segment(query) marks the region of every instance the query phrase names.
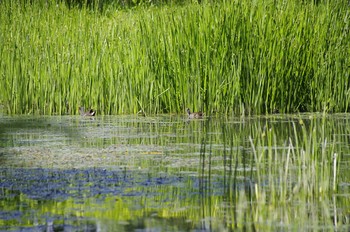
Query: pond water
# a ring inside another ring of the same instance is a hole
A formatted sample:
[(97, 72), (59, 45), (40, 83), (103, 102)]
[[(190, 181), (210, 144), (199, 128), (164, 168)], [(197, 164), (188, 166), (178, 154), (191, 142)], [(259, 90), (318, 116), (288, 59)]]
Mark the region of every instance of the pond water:
[(0, 121), (0, 230), (23, 231), (193, 231), (272, 230), (276, 231), (303, 230), (327, 230), (350, 231), (350, 174), (348, 170), (350, 159), (350, 117), (346, 114), (325, 115), (321, 114), (300, 115), (278, 115), (255, 117), (209, 117), (199, 120), (188, 120), (182, 115), (160, 115), (152, 117), (124, 116), (99, 116), (95, 118), (72, 116), (30, 117), (16, 117), (2, 116)]

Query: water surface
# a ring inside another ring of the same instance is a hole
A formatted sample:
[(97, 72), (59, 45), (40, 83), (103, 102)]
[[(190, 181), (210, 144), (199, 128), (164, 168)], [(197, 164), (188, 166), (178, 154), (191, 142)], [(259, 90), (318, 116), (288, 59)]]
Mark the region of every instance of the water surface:
[(152, 117), (124, 116), (99, 116), (94, 119), (74, 116), (30, 117), (13, 117), (3, 116), (0, 120), (0, 206), (0, 230), (73, 231), (231, 231), (236, 229), (245, 230), (348, 230), (350, 211), (349, 193), (350, 177), (348, 173), (350, 132), (348, 126), (349, 117), (345, 114), (329, 115), (278, 115), (258, 117), (215, 117), (190, 121), (180, 115), (161, 115)]

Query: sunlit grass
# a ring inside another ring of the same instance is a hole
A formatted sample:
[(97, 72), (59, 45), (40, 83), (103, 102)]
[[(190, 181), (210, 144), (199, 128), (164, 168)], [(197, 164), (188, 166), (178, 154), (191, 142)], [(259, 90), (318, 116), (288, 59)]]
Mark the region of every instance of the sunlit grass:
[(69, 8), (62, 3), (28, 4), (4, 1), (0, 3), (0, 65), (0, 102), (6, 112), (12, 114), (76, 114), (79, 106), (92, 107), (100, 114), (113, 114), (136, 113), (141, 110), (147, 113), (174, 112), (183, 112), (186, 107), (197, 110), (239, 114), (254, 113), (269, 113), (275, 110), (282, 112), (309, 111), (347, 111), (350, 102), (349, 87), (349, 12), (346, 1), (303, 3), (297, 0), (285, 2), (224, 1), (215, 3), (190, 4), (156, 7), (139, 7), (122, 11), (112, 6), (104, 8), (103, 12), (96, 12), (86, 8)]

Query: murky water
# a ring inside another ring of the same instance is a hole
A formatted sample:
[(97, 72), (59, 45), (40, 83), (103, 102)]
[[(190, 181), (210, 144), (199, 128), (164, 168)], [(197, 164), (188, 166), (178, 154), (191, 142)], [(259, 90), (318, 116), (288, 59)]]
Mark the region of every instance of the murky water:
[(350, 222), (350, 175), (348, 170), (350, 159), (350, 136), (349, 117), (345, 114), (321, 116), (323, 115), (275, 115), (270, 117), (210, 118), (189, 121), (181, 115), (164, 115), (153, 117), (121, 116), (99, 116), (94, 119), (72, 116), (34, 118), (30, 117), (1, 117), (0, 122), (0, 230), (34, 231), (214, 231), (251, 230), (348, 230)]

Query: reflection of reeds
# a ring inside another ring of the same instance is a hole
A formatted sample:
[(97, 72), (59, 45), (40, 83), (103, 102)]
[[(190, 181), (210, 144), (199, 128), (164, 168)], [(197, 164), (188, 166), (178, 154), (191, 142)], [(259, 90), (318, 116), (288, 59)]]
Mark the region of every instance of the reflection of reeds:
[[(293, 228), (291, 221), (295, 222), (294, 213), (298, 214), (298, 218), (302, 218), (296, 228), (319, 227), (319, 221), (315, 221), (313, 217), (322, 217), (323, 223), (329, 226), (333, 223), (342, 224), (341, 219), (335, 222), (333, 217), (327, 217), (329, 208), (325, 208), (317, 201), (331, 201), (333, 195), (337, 192), (339, 169), (339, 156), (335, 154), (342, 151), (343, 147), (337, 146), (330, 129), (326, 129), (327, 120), (323, 117), (316, 119), (294, 119), (288, 122), (292, 129), (288, 136), (280, 137), (280, 127), (275, 127), (267, 121), (266, 125), (256, 128), (256, 131), (247, 132), (227, 123), (221, 123), (222, 137), (224, 146), (222, 154), (223, 158), (223, 181), (225, 209), (225, 213), (230, 218), (233, 228), (243, 228), (247, 225), (252, 230), (261, 226), (261, 221), (268, 221), (272, 223), (261, 228), (276, 228), (274, 222), (282, 223), (286, 228)], [(203, 135), (201, 153), (201, 175), (207, 184), (203, 189), (207, 194), (211, 192), (211, 180), (214, 176), (211, 170), (212, 164), (212, 157), (216, 156), (212, 149), (212, 135)], [(318, 212), (310, 216), (309, 210)], [(241, 150), (236, 148), (242, 146)]]
[[(236, 229), (250, 228), (249, 230), (276, 228), (276, 222), (282, 223), (285, 228), (298, 228), (319, 227), (321, 222), (313, 217), (322, 217), (322, 225), (336, 224), (341, 228), (343, 224), (344, 216), (338, 212), (338, 218), (329, 216), (331, 210), (318, 201), (330, 202), (337, 191), (339, 170), (339, 156), (334, 154), (343, 151), (343, 147), (336, 145), (331, 129), (326, 125), (325, 116), (318, 118), (295, 118), (285, 122), (286, 126), (282, 126), (271, 124), (274, 120), (266, 120), (265, 125), (257, 126), (251, 131), (242, 125), (221, 123), (221, 134), (224, 146), (222, 152), (212, 149), (212, 144), (216, 137), (208, 133), (212, 120), (208, 120), (202, 126), (202, 138), (200, 166), (200, 174), (202, 183), (200, 187), (203, 207), (207, 208), (214, 204), (208, 196), (215, 191), (209, 187), (215, 176), (221, 173), (223, 179), (223, 202), (225, 219), (229, 221), (232, 227)], [(223, 155), (222, 172), (213, 171), (213, 160), (219, 154)], [(213, 212), (209, 209), (202, 212), (202, 218), (211, 217)], [(261, 228), (261, 221), (271, 222)], [(318, 212), (310, 215), (309, 211)], [(344, 128), (337, 132), (341, 134)], [(297, 223), (294, 217), (299, 218)], [(258, 124), (251, 121), (252, 125)]]
[[(132, 223), (152, 218), (152, 223), (158, 220), (167, 226), (177, 224), (189, 226), (182, 230), (200, 229), (210, 231), (252, 230), (257, 231), (295, 230), (300, 231), (324, 228), (345, 228), (348, 221), (347, 209), (350, 203), (347, 191), (349, 179), (346, 157), (341, 155), (349, 153), (348, 129), (349, 117), (345, 115), (299, 115), (219, 119), (210, 116), (205, 120), (194, 120), (184, 124), (183, 118), (160, 117), (156, 119), (124, 116), (113, 117), (104, 125), (101, 120), (98, 125), (84, 121), (77, 127), (88, 135), (93, 134), (93, 139), (84, 139), (83, 146), (96, 155), (99, 166), (103, 159), (110, 158), (108, 162), (124, 168), (119, 179), (102, 169), (98, 176), (102, 179), (93, 180), (94, 175), (89, 174), (89, 179), (81, 175), (69, 179), (69, 185), (80, 186), (70, 190), (85, 189), (89, 194), (93, 188), (106, 188), (111, 191), (116, 191), (118, 195), (110, 195), (97, 192), (98, 196), (89, 198), (84, 194), (77, 194), (87, 200), (82, 202), (72, 199), (60, 204), (55, 201), (40, 201), (23, 196), (18, 198), (3, 197), (3, 205), (16, 211), (19, 205), (31, 205), (30, 214), (23, 214), (22, 222), (36, 210), (45, 216), (49, 212), (82, 217), (95, 218), (102, 221), (107, 218), (114, 226), (116, 221)], [(0, 123), (0, 132), (25, 128), (31, 137), (30, 130), (42, 124), (43, 129), (53, 128), (52, 134), (59, 132), (51, 121), (44, 118), (37, 121), (27, 118), (15, 124), (5, 120)], [(141, 167), (141, 180), (137, 181), (129, 171), (136, 167)], [(69, 161), (76, 160), (74, 151), (65, 152)], [(87, 185), (82, 185), (79, 179), (91, 182)], [(1, 190), (6, 197), (14, 193)], [(124, 194), (118, 190), (125, 185)], [(94, 133), (85, 130), (87, 125)], [(50, 159), (45, 153), (43, 159)], [(87, 161), (79, 158), (79, 163)], [(131, 182), (124, 181), (129, 177)], [(73, 132), (78, 129), (74, 125)], [(56, 159), (62, 156), (58, 153)], [(29, 185), (33, 183), (23, 181)]]
[[(24, 137), (28, 140), (28, 144), (30, 144), (32, 139), (33, 140), (40, 138), (37, 133), (41, 134), (44, 131), (56, 135), (63, 134), (67, 136), (71, 139), (75, 138), (79, 138), (80, 132), (76, 130), (71, 128), (67, 125), (56, 124), (54, 120), (53, 120), (48, 117), (43, 117), (41, 118), (29, 116), (29, 117), (22, 116), (18, 117), (8, 118), (4, 120), (0, 121), (0, 147), (17, 146), (16, 141), (17, 135), (16, 137), (17, 132), (18, 134), (18, 138), (23, 139)], [(1, 141), (5, 141), (12, 144), (1, 144)], [(8, 133), (12, 134), (10, 137)]]
[(349, 48), (347, 10), (348, 0), (311, 2), (289, 1), (244, 1), (220, 1), (182, 6), (144, 8), (140, 7), (127, 11), (118, 11), (105, 5), (102, 13), (94, 12), (87, 8), (69, 8), (61, 1), (46, 1), (42, 4), (31, 1), (14, 2), (0, 1), (0, 27), (2, 32), (0, 47), (0, 102), (7, 113), (66, 114), (77, 114), (78, 105), (93, 106), (102, 114), (136, 113), (141, 110), (145, 113), (174, 112), (183, 112), (183, 107), (199, 108), (208, 113), (212, 111), (239, 114), (249, 113), (309, 111), (347, 111), (350, 102), (349, 87)]

